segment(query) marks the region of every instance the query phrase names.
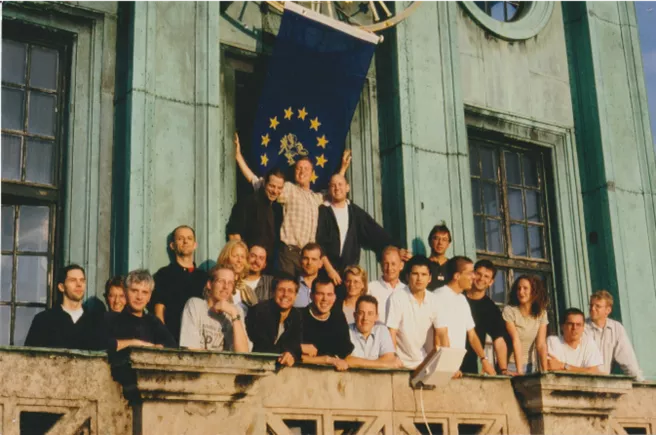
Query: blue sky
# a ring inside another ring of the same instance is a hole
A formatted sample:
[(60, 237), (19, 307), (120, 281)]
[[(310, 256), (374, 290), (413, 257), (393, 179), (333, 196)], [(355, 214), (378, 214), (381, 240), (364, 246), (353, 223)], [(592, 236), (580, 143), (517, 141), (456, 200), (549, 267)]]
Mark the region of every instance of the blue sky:
[(654, 141), (654, 146), (656, 150), (656, 1), (636, 1), (635, 5), (637, 16), (643, 62), (650, 114), (652, 136)]

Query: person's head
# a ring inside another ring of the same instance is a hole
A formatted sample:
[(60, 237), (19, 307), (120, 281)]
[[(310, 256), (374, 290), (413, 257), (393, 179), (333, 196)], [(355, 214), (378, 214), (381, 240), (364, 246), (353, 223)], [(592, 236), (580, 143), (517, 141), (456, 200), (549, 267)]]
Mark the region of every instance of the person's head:
[(491, 261), (487, 260), (480, 260), (474, 264), (474, 277), (472, 285), (472, 289), (479, 292), (484, 292), (493, 285), (497, 270)]
[(612, 296), (607, 290), (600, 290), (593, 293), (590, 298), (590, 317), (593, 322), (605, 322), (612, 311), (614, 301)]
[(460, 291), (465, 291), (471, 289), (474, 276), (474, 267), (473, 262), (470, 258), (463, 256), (454, 256), (446, 262), (446, 281), (453, 290)]
[(452, 240), (450, 231), (446, 224), (443, 221), (442, 223), (433, 227), (429, 234), (428, 239), (428, 243), (431, 248), (432, 255), (445, 255), (446, 252), (450, 245)]
[(297, 280), (291, 275), (280, 271), (276, 276), (273, 282), (274, 294), (273, 298), (275, 302), (282, 311), (286, 311), (292, 308), (298, 292), (299, 284)]
[(509, 305), (514, 306), (519, 306), (530, 303), (531, 307), (530, 311), (532, 316), (537, 317), (541, 316), (546, 309), (548, 304), (548, 295), (543, 281), (537, 275), (521, 275), (513, 283), (509, 297)]
[(561, 327), (565, 343), (577, 343), (581, 338), (584, 332), (585, 320), (585, 315), (579, 308), (569, 308), (563, 314)]
[(262, 246), (254, 244), (250, 247), (248, 258), (249, 272), (255, 274), (261, 274), (267, 265), (267, 252)]
[(57, 288), (62, 294), (62, 301), (80, 302), (83, 300), (86, 289), (86, 276), (84, 268), (76, 264), (71, 264), (60, 269), (57, 281)]
[(354, 297), (366, 294), (368, 290), (368, 279), (366, 270), (358, 265), (347, 266), (344, 272), (344, 284), (346, 288), (347, 297)]
[(328, 187), (332, 203), (339, 203), (345, 201), (350, 190), (350, 186), (348, 182), (344, 176), (338, 173), (333, 175), (330, 180)]
[(264, 178), (265, 193), (270, 201), (274, 201), (277, 200), (281, 193), (285, 182), (285, 177), (281, 169), (277, 168), (267, 172)]
[(104, 296), (105, 300), (110, 311), (117, 312), (121, 312), (126, 304), (125, 285), (123, 276), (114, 276), (106, 280)]
[(225, 265), (217, 264), (208, 272), (208, 280), (205, 287), (204, 292), (205, 299), (213, 303), (221, 301), (232, 301), (232, 295), (235, 287), (236, 275), (234, 271), (230, 265)]
[(197, 247), (195, 232), (193, 228), (187, 225), (180, 225), (173, 230), (172, 235), (172, 240), (169, 246), (172, 252), (178, 257), (188, 256), (193, 254)]
[(244, 278), (247, 274), (249, 270), (249, 267), (247, 259), (248, 255), (248, 247), (242, 240), (233, 240), (228, 241), (220, 253), (217, 260), (217, 264), (224, 266), (230, 266), (235, 273), (238, 279)]
[(310, 185), (311, 178), (313, 170), (313, 165), (310, 159), (306, 156), (300, 158), (296, 161), (295, 166), (294, 174), (296, 183), (300, 186), (305, 187)]
[(384, 281), (390, 283), (399, 279), (400, 274), (403, 269), (404, 264), (401, 257), (400, 249), (394, 246), (388, 246), (383, 250), (381, 258), (381, 264)]
[(425, 290), (431, 280), (430, 261), (428, 258), (422, 255), (415, 255), (407, 262), (408, 278), (408, 286), (413, 293), (419, 292)]
[(312, 242), (304, 246), (301, 252), (301, 267), (303, 271), (303, 276), (313, 276), (317, 274), (322, 267), (322, 263), (323, 251), (320, 245)]
[(336, 299), (335, 288), (333, 282), (326, 277), (318, 276), (313, 282), (311, 288), (311, 299), (315, 308), (320, 314), (324, 315), (329, 313), (333, 307)]
[(378, 301), (374, 296), (365, 294), (359, 297), (356, 303), (354, 314), (355, 324), (358, 331), (364, 334), (368, 334), (373, 328), (378, 318)]
[(127, 304), (128, 308), (132, 313), (141, 315), (144, 311), (151, 298), (155, 283), (153, 278), (148, 270), (144, 269), (137, 269), (128, 273), (125, 279)]

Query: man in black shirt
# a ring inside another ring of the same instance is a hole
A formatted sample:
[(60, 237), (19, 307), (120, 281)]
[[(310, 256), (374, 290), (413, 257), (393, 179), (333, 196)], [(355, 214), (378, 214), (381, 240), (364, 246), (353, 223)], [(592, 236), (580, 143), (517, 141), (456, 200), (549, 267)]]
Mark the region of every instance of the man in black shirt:
[(433, 291), (447, 284), (446, 277), (446, 264), (448, 260), (446, 256), (446, 252), (450, 245), (452, 240), (450, 230), (443, 221), (441, 224), (433, 227), (428, 237), (428, 242), (431, 249), (431, 254), (429, 258), (431, 262), (431, 281), (426, 289)]
[(258, 189), (252, 194), (238, 200), (232, 210), (226, 229), (229, 239), (243, 240), (249, 248), (256, 244), (262, 246), (266, 251), (270, 266), (267, 270), (272, 271), (277, 253), (277, 246), (279, 239), (283, 215), (282, 206), (277, 200), (281, 193), (285, 182), (284, 175), (280, 169), (274, 169), (266, 174), (264, 180), (264, 189)]
[(261, 301), (254, 307), (250, 309), (246, 321), (248, 335), (253, 344), (253, 352), (275, 353), (280, 354), (278, 361), (281, 365), (291, 366), (301, 359), (301, 348), (302, 328), (300, 311), (292, 306), (298, 292), (299, 282), (292, 276), (281, 272), (275, 279), (273, 284), (274, 290), (274, 298)]
[(104, 328), (102, 313), (94, 314), (83, 309), (82, 302), (86, 289), (86, 281), (85, 270), (77, 264), (72, 264), (63, 268), (60, 272), (57, 279), (57, 289), (62, 295), (62, 302), (51, 309), (38, 313), (33, 320), (25, 341), (25, 346), (93, 350), (105, 350), (114, 346), (107, 338)]
[(181, 317), (185, 305), (189, 298), (194, 297), (203, 298), (203, 290), (208, 280), (207, 272), (197, 268), (194, 262), (194, 255), (197, 245), (194, 229), (186, 225), (181, 225), (173, 230), (172, 241), (169, 246), (175, 257), (175, 261), (157, 271), (154, 276), (155, 288), (149, 310), (164, 323), (176, 341), (179, 342)]
[(151, 314), (145, 313), (145, 309), (151, 298), (155, 283), (153, 278), (147, 270), (141, 269), (130, 272), (125, 279), (127, 304), (124, 310), (109, 319), (109, 335), (117, 341), (116, 349), (120, 350), (129, 346), (164, 347), (173, 348), (178, 346), (170, 332), (158, 318)]
[(311, 291), (311, 304), (302, 311), (303, 326), (302, 353), (302, 361), (305, 363), (333, 365), (339, 371), (348, 370), (348, 365), (344, 359), (353, 351), (354, 347), (351, 341), (348, 325), (344, 314), (340, 307), (335, 307), (336, 294), (334, 284), (328, 278), (319, 276), (313, 281)]
[[(488, 289), (493, 283), (497, 268), (488, 260), (479, 260), (474, 267), (475, 275), (471, 289), (464, 293), (470, 306), (475, 325), (475, 331), (480, 341), (484, 346), (486, 335), (490, 335), (493, 340), (493, 344), (497, 359), (498, 366), (501, 374), (507, 374), (507, 346), (504, 338), (506, 333), (505, 322), (498, 307), (486, 294)], [(467, 342), (467, 351), (460, 370), (465, 373), (479, 373), (477, 356)]]

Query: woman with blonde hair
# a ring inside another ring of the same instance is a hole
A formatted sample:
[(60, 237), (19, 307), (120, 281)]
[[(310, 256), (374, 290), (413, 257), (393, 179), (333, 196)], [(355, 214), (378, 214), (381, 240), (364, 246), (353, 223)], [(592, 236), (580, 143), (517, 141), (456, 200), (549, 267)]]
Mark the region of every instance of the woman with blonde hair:
[(367, 284), (368, 282), (367, 272), (360, 265), (353, 265), (346, 267), (344, 273), (344, 282), (346, 289), (346, 295), (342, 306), (344, 314), (349, 324), (354, 323), (354, 314), (358, 298), (362, 295), (367, 294), (368, 288)]
[(258, 302), (257, 297), (253, 291), (244, 281), (249, 271), (249, 266), (247, 261), (248, 249), (247, 245), (243, 241), (237, 240), (230, 240), (224, 247), (218, 256), (217, 263), (220, 266), (230, 266), (234, 271), (236, 276), (232, 299), (234, 304), (239, 304), (243, 309), (246, 314), (248, 309), (253, 306)]
[[(512, 354), (509, 359), (508, 372), (521, 375), (537, 371), (538, 360), (543, 370), (547, 370), (547, 349), (546, 342), (548, 318), (546, 310), (548, 303), (548, 294), (540, 277), (533, 275), (522, 275), (516, 279), (512, 286), (509, 299), (509, 304), (503, 309), (503, 318), (506, 323), (506, 327), (512, 342)], [(537, 352), (537, 360), (535, 356)]]

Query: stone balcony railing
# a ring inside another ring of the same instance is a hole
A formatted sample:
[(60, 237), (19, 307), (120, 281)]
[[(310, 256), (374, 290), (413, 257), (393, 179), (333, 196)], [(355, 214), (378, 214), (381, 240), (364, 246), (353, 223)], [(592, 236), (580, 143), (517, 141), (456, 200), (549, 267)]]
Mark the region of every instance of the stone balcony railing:
[(0, 352), (0, 433), (4, 435), (33, 434), (247, 434), (407, 434), (428, 433), (427, 424), (433, 434), (513, 434), (522, 433), (603, 434), (656, 433), (656, 385), (633, 383), (628, 377), (576, 375), (562, 373), (536, 374), (518, 378), (466, 376), (434, 390), (413, 390), (409, 384), (409, 370), (351, 370), (339, 373), (328, 367), (303, 366), (279, 369), (273, 355), (160, 350), (138, 348), (122, 351), (109, 365), (106, 353), (43, 349), (1, 347)]

